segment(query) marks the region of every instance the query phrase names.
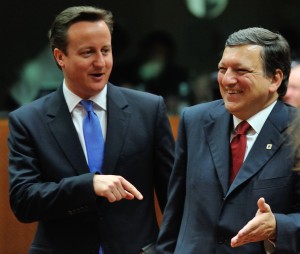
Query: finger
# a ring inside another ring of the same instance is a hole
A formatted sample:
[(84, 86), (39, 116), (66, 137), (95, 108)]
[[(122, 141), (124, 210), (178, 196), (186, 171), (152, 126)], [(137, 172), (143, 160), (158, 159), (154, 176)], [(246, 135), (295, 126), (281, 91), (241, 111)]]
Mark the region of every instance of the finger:
[(134, 199), (134, 195), (130, 193), (127, 191), (125, 191), (126, 195), (124, 198), (130, 200)]
[(122, 185), (124, 189), (135, 197), (140, 200), (144, 199), (143, 198), (143, 195), (129, 182), (123, 178), (122, 179)]
[[(126, 198), (127, 200), (128, 193), (123, 187), (121, 184), (119, 188), (118, 186), (118, 190), (121, 196), (121, 198)], [(132, 195), (131, 193), (130, 195)]]
[(115, 196), (112, 192), (108, 192), (103, 196), (107, 198), (110, 203), (112, 203), (118, 200), (116, 198)]
[(237, 247), (248, 243), (253, 241), (253, 236), (254, 236), (251, 231), (247, 231), (245, 227), (241, 230), (240, 230), (238, 234), (231, 239), (231, 246), (233, 247)]
[(254, 230), (254, 226), (255, 226), (253, 222), (253, 219), (251, 220), (238, 232), (237, 237), (240, 238), (244, 237), (250, 233), (250, 232)]
[(111, 192), (114, 196), (117, 201), (121, 200), (125, 194), (125, 192), (122, 196), (122, 192), (124, 192), (123, 190), (119, 190), (119, 188), (112, 188)]
[(260, 198), (257, 203), (259, 211), (263, 213), (271, 211), (270, 210), (270, 206), (266, 203), (264, 198)]
[(119, 201), (124, 198), (130, 200), (134, 199), (134, 196), (130, 193), (124, 190), (122, 190), (122, 193), (124, 193), (124, 195), (120, 195), (122, 194), (119, 192), (120, 191), (116, 189), (112, 191), (108, 191), (105, 195), (105, 196), (111, 204), (112, 203), (116, 201)]
[(231, 247), (236, 247), (238, 242), (238, 236), (236, 236), (232, 238), (231, 241)]

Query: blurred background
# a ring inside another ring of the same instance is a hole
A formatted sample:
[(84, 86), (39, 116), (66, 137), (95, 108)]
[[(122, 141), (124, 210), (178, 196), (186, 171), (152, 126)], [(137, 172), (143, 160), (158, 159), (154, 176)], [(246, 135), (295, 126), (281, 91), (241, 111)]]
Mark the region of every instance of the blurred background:
[(116, 85), (129, 87), (161, 95), (165, 98), (170, 115), (178, 115), (184, 107), (219, 98), (218, 87), (216, 80), (217, 65), (221, 55), (227, 35), (237, 30), (253, 26), (260, 26), (274, 31), (278, 31), (287, 38), (292, 49), (293, 59), (298, 59), (300, 54), (300, 28), (299, 21), (300, 0), (294, 0), (189, 0), (92, 0), (54, 0), (50, 1), (32, 0), (21, 1), (11, 0), (2, 3), (2, 12), (0, 16), (1, 30), (0, 90), (0, 109), (1, 115), (5, 115), (10, 111), (56, 89), (62, 82), (62, 74), (54, 63), (48, 44), (47, 32), (56, 14), (67, 7), (77, 5), (92, 5), (101, 7), (111, 10), (114, 16), (115, 24), (113, 39), (114, 66), (110, 81)]

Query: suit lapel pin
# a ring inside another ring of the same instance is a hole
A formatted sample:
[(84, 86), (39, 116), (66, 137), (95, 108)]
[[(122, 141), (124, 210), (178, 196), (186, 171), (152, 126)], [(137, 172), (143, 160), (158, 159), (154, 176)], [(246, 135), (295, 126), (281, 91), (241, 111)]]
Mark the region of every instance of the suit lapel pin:
[(272, 148), (272, 144), (267, 144), (266, 148), (267, 150), (271, 150)]

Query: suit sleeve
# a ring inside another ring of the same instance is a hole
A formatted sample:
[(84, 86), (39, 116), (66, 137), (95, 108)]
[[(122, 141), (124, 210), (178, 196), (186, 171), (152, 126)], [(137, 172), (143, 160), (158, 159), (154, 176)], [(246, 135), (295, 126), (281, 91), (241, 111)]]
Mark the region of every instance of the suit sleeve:
[(182, 114), (179, 127), (178, 136), (176, 143), (175, 154), (175, 162), (173, 170), (171, 175), (169, 187), (168, 192), (168, 202), (163, 215), (163, 219), (157, 243), (157, 254), (169, 254), (174, 253), (182, 219), (185, 199), (186, 167), (187, 160), (186, 149), (186, 140), (184, 124), (184, 114)]
[(277, 233), (276, 242), (276, 249), (274, 250), (284, 253), (300, 253), (300, 173), (296, 173), (295, 178), (294, 199), (293, 197), (294, 203), (293, 210), (288, 214), (275, 213)]
[(158, 107), (157, 114), (155, 130), (155, 167), (155, 189), (158, 200), (162, 212), (164, 210), (167, 200), (167, 189), (171, 172), (173, 166), (174, 158), (174, 138), (171, 129), (167, 114), (167, 110), (162, 97), (159, 97)]
[[(56, 160), (55, 156), (51, 156), (53, 151), (46, 147), (39, 147), (37, 137), (38, 135), (40, 140), (45, 138), (45, 125), (41, 124), (37, 127), (36, 119), (32, 119), (29, 113), (24, 116), (25, 112), (21, 111), (23, 114), (10, 114), (9, 119), (9, 126), (10, 132), (8, 142), (10, 152), (9, 157), (9, 173), (10, 187), (9, 191), (10, 203), (12, 209), (17, 218), (22, 222), (32, 222), (41, 220), (74, 216), (91, 210), (95, 210), (97, 203), (93, 188), (93, 174), (89, 173), (81, 175), (74, 175), (67, 176), (63, 174), (59, 180), (51, 180), (51, 172), (65, 172), (63, 166)], [(40, 161), (41, 149), (43, 154), (48, 154), (49, 160), (45, 161)], [(49, 165), (56, 165), (56, 170)]]

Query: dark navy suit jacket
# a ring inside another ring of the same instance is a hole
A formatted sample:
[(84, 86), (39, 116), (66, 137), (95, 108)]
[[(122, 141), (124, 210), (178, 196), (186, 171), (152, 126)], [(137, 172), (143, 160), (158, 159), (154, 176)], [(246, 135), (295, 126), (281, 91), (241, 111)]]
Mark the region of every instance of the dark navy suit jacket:
[(300, 250), (300, 176), (291, 170), (294, 163), (293, 158), (286, 135), (286, 131), (296, 109), (285, 105), (282, 101), (277, 102), (265, 123), (237, 176), (230, 187), (228, 182), (230, 169), (230, 135), (232, 123), (232, 117), (225, 108), (223, 100), (211, 102), (191, 107), (184, 111), (181, 118), (175, 154), (175, 163), (170, 182), (169, 199), (165, 210), (156, 253), (163, 254), (196, 254), (260, 254), (265, 253), (263, 242), (252, 243), (236, 248), (230, 248), (230, 239), (255, 216), (257, 209), (257, 200), (263, 196), (275, 215), (277, 226), (276, 253), (294, 253)]
[(133, 200), (124, 200), (110, 204), (105, 198), (97, 197), (93, 189), (93, 174), (89, 172), (88, 166), (76, 131), (61, 89), (9, 114), (9, 126), (10, 130), (9, 141), (10, 154), (9, 161), (10, 191), (10, 201), (12, 209), (18, 219), (23, 222), (31, 222), (38, 221), (38, 228), (29, 253), (48, 253), (75, 254), (98, 253), (100, 242), (106, 254), (138, 254), (142, 247), (157, 240), (158, 228), (154, 206), (154, 187), (162, 210), (167, 200), (167, 186), (173, 163), (173, 155), (174, 141), (162, 97), (114, 86), (109, 83), (107, 94), (107, 130), (103, 174), (121, 175), (135, 186), (144, 196), (143, 201)]

